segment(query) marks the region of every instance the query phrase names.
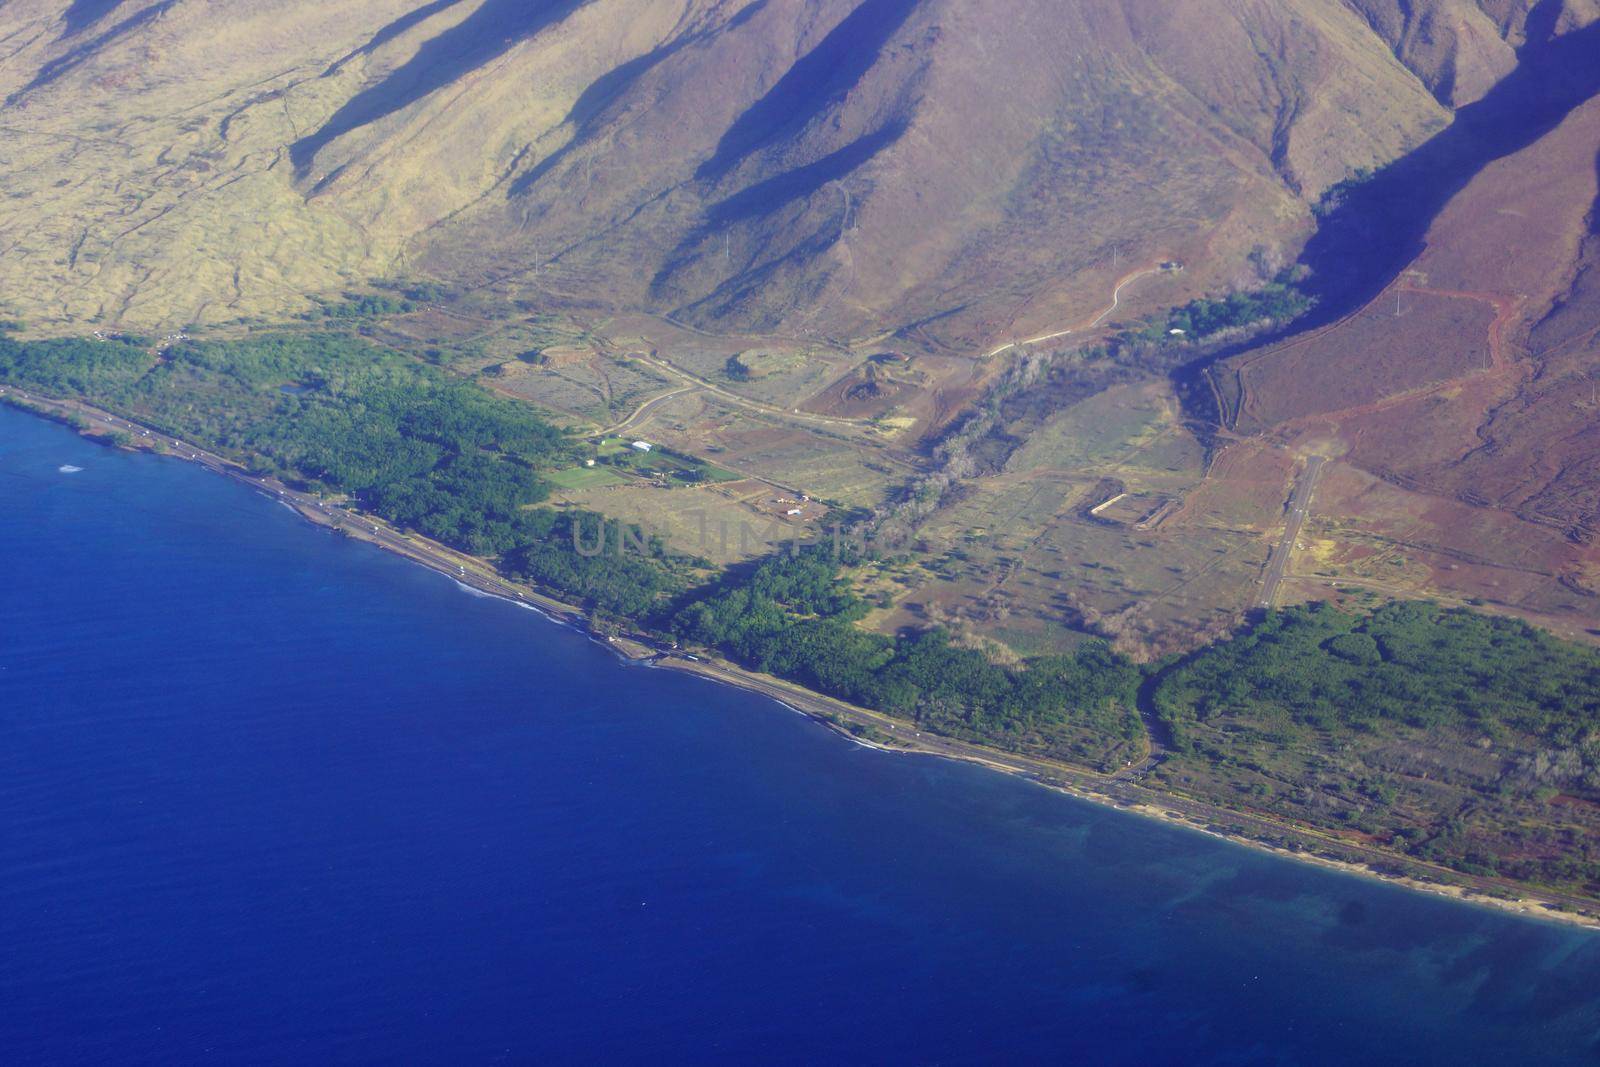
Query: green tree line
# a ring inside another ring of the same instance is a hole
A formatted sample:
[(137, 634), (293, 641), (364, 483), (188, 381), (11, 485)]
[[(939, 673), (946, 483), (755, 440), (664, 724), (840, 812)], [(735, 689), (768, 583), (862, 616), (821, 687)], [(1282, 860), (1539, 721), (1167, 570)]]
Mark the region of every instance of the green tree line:
[(762, 562), (751, 573), (733, 576), (686, 599), (668, 624), (683, 642), (715, 648), (751, 669), (789, 679), (816, 691), (913, 721), (924, 728), (949, 735), (1074, 756), (1061, 734), (1068, 730), (1131, 743), (1139, 736), (1135, 699), (1141, 676), (1138, 667), (1099, 641), (1087, 641), (1071, 654), (1037, 658), (1020, 667), (999, 666), (980, 651), (956, 646), (947, 632), (938, 629), (890, 638), (855, 626), (869, 606), (840, 579), (841, 560), (825, 546), (810, 546), (800, 551), (781, 553)]

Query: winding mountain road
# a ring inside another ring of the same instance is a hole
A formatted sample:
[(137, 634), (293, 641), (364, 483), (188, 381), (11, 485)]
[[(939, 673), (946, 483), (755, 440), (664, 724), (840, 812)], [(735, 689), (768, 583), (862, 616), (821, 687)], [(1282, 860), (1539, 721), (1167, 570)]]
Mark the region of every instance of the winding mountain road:
[(1113, 290), (1111, 303), (1089, 322), (1031, 338), (1013, 341), (999, 346), (986, 353), (984, 358), (989, 359), (999, 355), (1013, 348), (1042, 343), (1079, 332), (1096, 328), (1107, 318), (1119, 309), (1122, 291), (1137, 280), (1155, 274), (1162, 273), (1162, 267), (1146, 267), (1122, 278)]
[(612, 436), (620, 433), (641, 419), (658, 405), (689, 392), (694, 391), (696, 387), (692, 384), (682, 386), (665, 393), (657, 395), (643, 402), (625, 419), (599, 431), (598, 436)]
[[(633, 354), (652, 368), (686, 383), (687, 388), (661, 395), (647, 402), (644, 407), (691, 390), (703, 391), (736, 406), (786, 421), (840, 428), (866, 429), (872, 426), (871, 420), (838, 416), (826, 416), (793, 408), (789, 409), (749, 398), (724, 388), (705, 378), (685, 369), (654, 353), (637, 352)], [(644, 411), (642, 407), (621, 426), (631, 423)]]

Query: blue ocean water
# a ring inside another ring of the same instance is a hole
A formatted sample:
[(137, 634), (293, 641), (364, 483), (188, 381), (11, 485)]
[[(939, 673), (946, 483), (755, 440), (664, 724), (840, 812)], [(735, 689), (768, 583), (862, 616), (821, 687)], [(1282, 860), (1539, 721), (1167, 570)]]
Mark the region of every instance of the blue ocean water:
[(1329, 873), (1082, 803), (976, 768), (858, 748), (766, 700), (683, 676), (622, 664), (578, 634), (387, 555), (316, 530), (252, 491), (176, 461), (105, 451), (54, 425), (0, 409), (0, 1062), (41, 1063), (1045, 1062), (1099, 1064), (1600, 1063), (1600, 937)]

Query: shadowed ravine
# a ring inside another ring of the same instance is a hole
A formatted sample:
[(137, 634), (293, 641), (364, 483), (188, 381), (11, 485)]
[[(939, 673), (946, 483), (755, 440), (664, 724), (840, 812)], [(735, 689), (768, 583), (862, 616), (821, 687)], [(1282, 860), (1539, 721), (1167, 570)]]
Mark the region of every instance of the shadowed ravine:
[(719, 180), (752, 155), (784, 139), (826, 111), (837, 96), (856, 84), (875, 62), (881, 49), (910, 16), (922, 0), (865, 0), (843, 19), (818, 45), (793, 64), (771, 89), (738, 117), (721, 138), (712, 157), (696, 171), (697, 179)]
[(70, 36), (82, 31), (106, 16), (121, 4), (124, 0), (74, 0), (63, 15), (64, 29), (63, 36)]
[(1309, 289), (1320, 300), (1316, 311), (1295, 325), (1294, 332), (1326, 325), (1363, 306), (1383, 290), (1423, 251), (1426, 233), (1445, 206), (1490, 164), (1530, 146), (1560, 124), (1572, 110), (1600, 92), (1600, 22), (1550, 42), (1525, 46), (1519, 66), (1480, 101), (1462, 108), (1448, 128), (1350, 191), (1326, 217), (1300, 258), (1310, 272)]
[[(398, 112), (509, 51), (512, 47), (562, 20), (583, 5), (586, 0), (487, 0), (458, 24), (424, 43), (413, 58), (395, 69), (375, 85), (350, 98), (318, 131), (294, 143), (289, 153), (297, 173), (304, 174), (319, 151), (339, 137)], [(380, 32), (368, 48), (399, 32), (391, 28)], [(431, 13), (441, 8), (436, 4), (423, 9)]]
[(1232, 357), (1266, 348), (1330, 325), (1358, 311), (1385, 290), (1424, 251), (1428, 232), (1447, 205), (1488, 165), (1529, 147), (1554, 129), (1575, 109), (1600, 92), (1600, 22), (1554, 41), (1524, 46), (1520, 66), (1477, 103), (1461, 108), (1451, 126), (1347, 192), (1325, 216), (1298, 261), (1309, 273), (1303, 286), (1316, 302), (1310, 313), (1269, 334), (1221, 346), (1174, 370), (1171, 376), (1186, 415), (1198, 426), (1219, 426), (1227, 421), (1206, 381), (1210, 368)]
[(525, 194), (577, 148), (586, 145), (588, 136), (614, 102), (621, 98), (654, 68), (691, 46), (704, 46), (719, 36), (736, 31), (762, 10), (769, 0), (754, 0), (733, 16), (727, 23), (712, 30), (678, 38), (618, 66), (595, 80), (577, 98), (563, 122), (574, 130), (572, 139), (564, 146), (547, 156), (511, 183), (507, 191), (508, 198), (513, 200)]
[[(92, 38), (43, 64), (31, 80), (7, 97), (5, 106), (11, 106), (31, 92), (53, 82), (82, 63), (97, 55), (106, 46), (157, 19), (176, 4), (178, 0), (158, 0), (137, 10)], [(111, 14), (123, 8), (123, 0), (80, 0), (64, 14), (63, 39), (72, 37), (98, 24)]]

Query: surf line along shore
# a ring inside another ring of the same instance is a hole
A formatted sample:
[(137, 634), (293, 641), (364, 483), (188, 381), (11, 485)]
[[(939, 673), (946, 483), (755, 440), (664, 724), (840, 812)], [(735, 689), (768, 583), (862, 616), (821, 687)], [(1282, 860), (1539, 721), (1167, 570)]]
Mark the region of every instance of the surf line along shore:
[(176, 456), (248, 486), (284, 504), (311, 523), (377, 546), (447, 576), (469, 590), (534, 609), (551, 621), (585, 630), (624, 660), (693, 675), (768, 697), (862, 745), (885, 753), (926, 755), (962, 761), (1018, 777), (1080, 800), (1111, 807), (1291, 859), (1469, 903), (1600, 931), (1600, 902), (1521, 885), (1505, 880), (1472, 876), (1254, 814), (1222, 808), (1046, 758), (999, 750), (918, 730), (915, 724), (819, 694), (773, 677), (757, 674), (707, 653), (687, 653), (648, 634), (598, 635), (582, 608), (500, 577), (488, 563), (417, 535), (400, 533), (381, 519), (355, 512), (287, 487), (274, 478), (253, 475), (231, 460), (82, 402), (58, 400), (6, 387), (0, 390), (0, 401), (29, 413), (62, 422), (105, 444), (114, 435), (129, 449)]

